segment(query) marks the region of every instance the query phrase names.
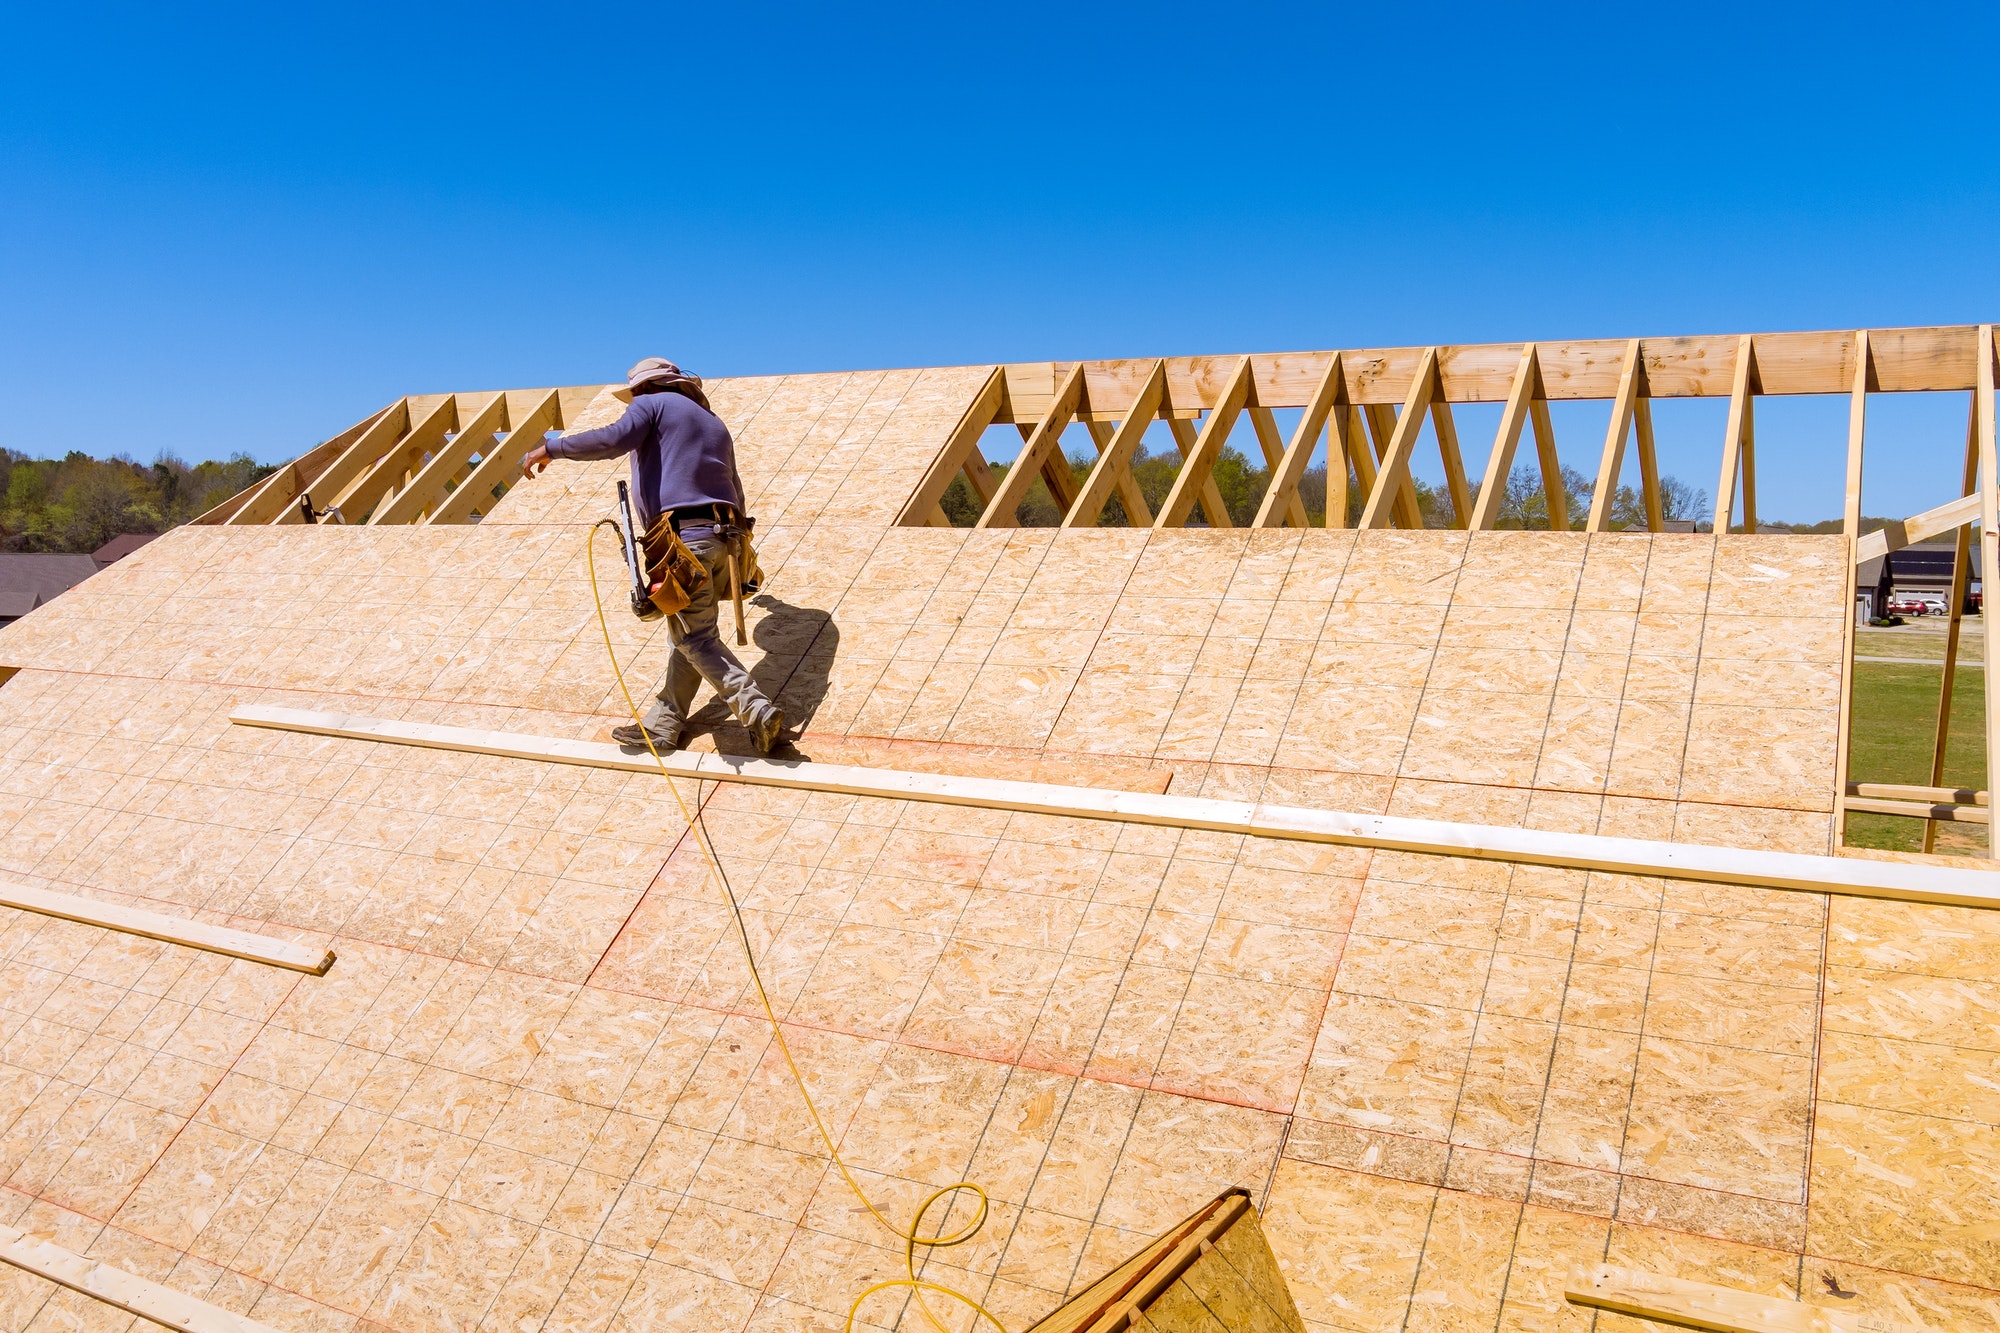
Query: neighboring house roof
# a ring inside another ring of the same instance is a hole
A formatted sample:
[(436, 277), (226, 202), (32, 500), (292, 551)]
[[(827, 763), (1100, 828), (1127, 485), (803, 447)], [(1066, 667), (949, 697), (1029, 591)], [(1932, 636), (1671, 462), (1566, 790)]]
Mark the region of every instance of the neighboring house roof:
[(0, 619), (18, 618), (94, 574), (100, 566), (92, 556), (79, 554), (0, 553)]
[[(1955, 554), (1954, 546), (1913, 545), (1893, 551), (1889, 557), (1892, 563), (1892, 581), (1905, 583), (1937, 583), (1948, 586), (1953, 578)], [(1857, 569), (1856, 585), (1858, 589), (1874, 588), (1880, 580), (1883, 557), (1877, 556), (1863, 562)], [(1973, 581), (1978, 582), (1976, 564), (1973, 570)]]
[(107, 566), (128, 555), (155, 539), (157, 534), (143, 533), (131, 533), (115, 536), (93, 552), (91, 557), (99, 567)]

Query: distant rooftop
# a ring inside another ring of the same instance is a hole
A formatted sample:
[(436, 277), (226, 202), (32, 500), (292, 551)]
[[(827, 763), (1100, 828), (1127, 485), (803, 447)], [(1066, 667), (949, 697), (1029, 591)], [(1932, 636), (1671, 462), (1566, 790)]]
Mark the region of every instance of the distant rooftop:
[(94, 574), (101, 567), (94, 556), (81, 554), (0, 553), (0, 624), (19, 618)]

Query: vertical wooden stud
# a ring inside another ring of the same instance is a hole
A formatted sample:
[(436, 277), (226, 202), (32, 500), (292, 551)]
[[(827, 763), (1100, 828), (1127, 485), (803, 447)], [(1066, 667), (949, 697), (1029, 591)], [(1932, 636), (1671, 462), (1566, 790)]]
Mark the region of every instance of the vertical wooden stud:
[(1593, 490), (1586, 530), (1593, 533), (1608, 532), (1627, 440), (1631, 430), (1643, 374), (1640, 339), (1628, 340), (1609, 425)]
[(1529, 414), (1529, 407), (1539, 376), (1535, 344), (1529, 343), (1524, 346), (1488, 461), (1477, 500), (1467, 526), (1472, 530), (1488, 531), (1494, 528), (1500, 513), (1516, 450)]
[(1390, 510), (1395, 495), (1410, 479), (1410, 464), (1417, 438), (1437, 388), (1437, 348), (1426, 348), (1413, 379), (1368, 500), (1359, 526), (1364, 529), (1380, 529), (1390, 527)]
[[(1252, 526), (1261, 528), (1280, 526), (1279, 513), (1296, 511), (1295, 525), (1308, 526), (1296, 490), (1324, 427), (1332, 420), (1328, 452), (1328, 486), (1326, 526), (1345, 527), (1347, 467), (1340, 424), (1346, 413), (1345, 371), (1340, 353), (1333, 353), (1286, 449), (1273, 468), (1269, 485)], [(1334, 490), (1340, 491), (1337, 519)]]
[[(1988, 607), (1984, 604), (2000, 592), (2000, 512), (1996, 512), (1996, 489), (2000, 489), (2000, 460), (1996, 460), (1994, 336), (1993, 326), (1982, 324), (1977, 330), (1975, 388), (1975, 430), (1980, 464), (1982, 621), (1984, 636), (1985, 731), (1987, 744), (1987, 791), (1995, 791), (1994, 768), (2000, 761), (2000, 679), (1996, 679), (1996, 668), (2000, 668), (2000, 607)], [(2000, 818), (1988, 822), (1989, 855), (2000, 852)]]
[(1252, 389), (1251, 363), (1248, 356), (1240, 359), (1203, 426), (1155, 521), (1155, 528), (1183, 527), (1194, 507), (1205, 483), (1212, 482), (1213, 466), (1237, 418), (1249, 402)]
[(1731, 397), (1712, 530), (1718, 535), (1727, 534), (1735, 507), (1737, 479), (1740, 471), (1745, 440), (1751, 428), (1752, 398), (1756, 378), (1753, 337), (1745, 333), (1739, 339), (1733, 375)]

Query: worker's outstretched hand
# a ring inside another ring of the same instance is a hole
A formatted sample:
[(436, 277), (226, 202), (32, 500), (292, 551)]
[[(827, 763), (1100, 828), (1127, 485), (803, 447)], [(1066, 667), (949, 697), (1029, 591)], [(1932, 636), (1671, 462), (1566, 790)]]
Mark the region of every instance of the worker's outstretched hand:
[(537, 444), (523, 456), (521, 466), (524, 477), (532, 479), (549, 465), (551, 457), (545, 444)]

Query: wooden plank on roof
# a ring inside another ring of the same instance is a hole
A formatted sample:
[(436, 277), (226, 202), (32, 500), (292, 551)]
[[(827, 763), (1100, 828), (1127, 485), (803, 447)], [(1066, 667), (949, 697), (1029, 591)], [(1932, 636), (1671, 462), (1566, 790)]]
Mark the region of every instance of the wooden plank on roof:
[(1570, 1303), (1717, 1333), (1922, 1333), (1913, 1327), (1872, 1314), (1851, 1312), (1638, 1270), (1604, 1264), (1572, 1270), (1564, 1295)]
[(333, 953), (250, 932), (65, 893), (0, 880), (0, 906), (12, 908), (297, 971), (323, 975), (336, 958)]
[(270, 1326), (38, 1238), (14, 1227), (0, 1224), (0, 1261), (100, 1302), (157, 1324), (187, 1333), (277, 1333)]
[(736, 782), (800, 790), (1212, 831), (1262, 838), (1375, 848), (1522, 864), (1533, 864), (1755, 887), (2000, 909), (2000, 870), (1885, 862), (1744, 848), (1665, 842), (1270, 805), (1249, 802), (681, 751), (659, 760), (609, 744), (244, 704), (230, 714), (233, 724), (636, 773)]

